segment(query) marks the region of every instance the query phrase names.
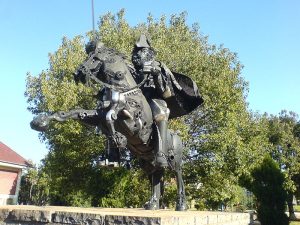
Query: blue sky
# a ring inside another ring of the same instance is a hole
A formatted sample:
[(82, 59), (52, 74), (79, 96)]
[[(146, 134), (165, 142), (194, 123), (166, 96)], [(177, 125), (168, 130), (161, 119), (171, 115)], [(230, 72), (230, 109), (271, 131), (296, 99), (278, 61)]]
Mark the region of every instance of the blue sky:
[[(149, 12), (157, 19), (163, 14), (167, 16), (185, 11), (188, 13), (187, 21), (189, 25), (199, 23), (201, 33), (209, 36), (209, 44), (222, 44), (237, 54), (244, 67), (242, 75), (249, 83), (249, 94), (247, 99), (250, 109), (261, 113), (278, 114), (283, 108), (300, 114), (299, 98), (300, 94), (300, 42), (300, 1), (294, 0), (250, 0), (246, 1), (236, 0), (205, 0), (184, 1), (176, 0), (167, 0), (163, 1), (155, 0), (106, 1), (94, 0), (95, 12), (95, 19), (109, 11), (115, 13), (124, 8), (126, 12), (126, 18), (132, 26), (145, 21)], [(92, 28), (91, 0), (18, 0), (0, 0), (0, 73), (1, 77), (0, 100), (1, 107), (0, 116), (0, 140), (26, 158), (31, 159), (37, 163), (47, 152), (45, 145), (39, 141), (37, 132), (30, 130), (29, 123), (33, 116), (26, 110), (27, 104), (24, 96), (26, 72), (36, 75), (48, 68), (48, 53), (53, 53), (59, 46), (63, 36), (71, 38), (77, 35), (83, 35)]]

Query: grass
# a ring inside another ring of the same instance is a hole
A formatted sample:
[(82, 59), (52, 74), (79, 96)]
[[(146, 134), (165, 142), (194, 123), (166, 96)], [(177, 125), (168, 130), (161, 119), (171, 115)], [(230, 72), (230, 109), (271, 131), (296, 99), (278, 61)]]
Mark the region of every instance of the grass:
[(298, 222), (295, 221), (290, 222), (290, 225), (300, 225), (300, 222), (296, 221)]
[[(300, 205), (294, 205), (294, 208), (295, 212), (300, 212)], [(300, 221), (292, 221), (291, 220), (290, 225), (300, 225)]]
[[(300, 212), (300, 205), (294, 205), (294, 208), (295, 212)], [(300, 221), (292, 221), (291, 220), (290, 225), (300, 225)]]

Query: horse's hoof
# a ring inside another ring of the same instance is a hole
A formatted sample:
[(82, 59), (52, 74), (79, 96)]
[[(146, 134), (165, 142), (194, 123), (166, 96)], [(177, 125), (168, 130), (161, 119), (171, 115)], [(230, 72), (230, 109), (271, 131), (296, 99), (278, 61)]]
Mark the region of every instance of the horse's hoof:
[(41, 131), (42, 132), (47, 130), (49, 122), (48, 117), (45, 115), (39, 115), (33, 119), (30, 123), (31, 128), (37, 131)]
[(159, 209), (159, 205), (155, 202), (149, 201), (150, 202), (146, 202), (144, 206), (144, 209), (147, 210), (158, 210)]
[(168, 161), (167, 160), (164, 156), (164, 155), (157, 153), (155, 161), (155, 167), (161, 168), (168, 167), (169, 165)]
[(187, 206), (184, 204), (181, 205), (177, 204), (175, 210), (178, 211), (186, 211), (187, 210)]

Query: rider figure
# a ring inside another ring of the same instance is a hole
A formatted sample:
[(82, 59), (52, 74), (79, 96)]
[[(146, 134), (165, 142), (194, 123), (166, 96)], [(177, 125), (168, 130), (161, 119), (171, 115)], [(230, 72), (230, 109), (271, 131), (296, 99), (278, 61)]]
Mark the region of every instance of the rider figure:
[(168, 156), (167, 138), (168, 120), (170, 111), (165, 100), (175, 95), (172, 84), (176, 86), (179, 90), (181, 88), (175, 79), (172, 73), (164, 64), (160, 62), (155, 60), (156, 51), (151, 47), (149, 40), (143, 33), (135, 44), (132, 54), (132, 62), (137, 72), (137, 80), (138, 84), (142, 80), (147, 76), (147, 80), (141, 89), (151, 107), (154, 120), (158, 128), (160, 137), (161, 143), (156, 151), (156, 164), (160, 166), (168, 166), (167, 156)]

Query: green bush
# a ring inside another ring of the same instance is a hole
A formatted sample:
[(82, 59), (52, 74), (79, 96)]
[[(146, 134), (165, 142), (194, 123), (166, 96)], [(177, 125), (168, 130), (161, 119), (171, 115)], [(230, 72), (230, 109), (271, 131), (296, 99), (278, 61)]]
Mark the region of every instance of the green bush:
[(287, 194), (283, 187), (284, 181), (284, 176), (280, 169), (278, 165), (270, 156), (266, 156), (263, 161), (261, 165), (255, 168), (251, 173), (252, 178), (243, 179), (243, 183), (256, 197), (258, 202), (257, 207), (258, 218), (262, 225), (287, 225), (289, 224), (287, 215), (285, 213), (285, 203), (287, 198)]

